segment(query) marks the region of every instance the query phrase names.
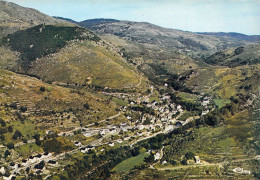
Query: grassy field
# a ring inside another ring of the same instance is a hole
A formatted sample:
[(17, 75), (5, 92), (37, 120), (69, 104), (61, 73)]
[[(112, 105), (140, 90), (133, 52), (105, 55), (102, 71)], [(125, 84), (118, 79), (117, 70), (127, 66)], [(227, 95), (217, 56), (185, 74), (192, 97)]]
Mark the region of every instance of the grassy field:
[(29, 156), (32, 154), (37, 153), (42, 153), (43, 151), (43, 149), (39, 146), (34, 143), (30, 143), (30, 144), (23, 145), (16, 148), (15, 147), (15, 151), (17, 151), (22, 157)]
[(188, 118), (194, 116), (194, 113), (187, 111), (185, 111), (178, 119), (182, 121), (184, 121)]
[(218, 108), (222, 108), (223, 107), (227, 104), (231, 103), (232, 102), (228, 99), (213, 99), (214, 102)]
[(127, 106), (129, 102), (123, 100), (113, 97), (112, 100), (114, 102), (121, 106)]
[(127, 159), (122, 162), (116, 166), (113, 170), (118, 173), (126, 172), (131, 170), (132, 169), (136, 166), (141, 164), (143, 162), (144, 158), (149, 156), (149, 154), (147, 153), (143, 153), (139, 155), (138, 156)]
[(184, 101), (191, 102), (195, 103), (194, 102), (198, 101), (198, 96), (194, 94), (191, 94), (183, 92), (178, 92), (177, 95), (177, 97), (179, 97)]

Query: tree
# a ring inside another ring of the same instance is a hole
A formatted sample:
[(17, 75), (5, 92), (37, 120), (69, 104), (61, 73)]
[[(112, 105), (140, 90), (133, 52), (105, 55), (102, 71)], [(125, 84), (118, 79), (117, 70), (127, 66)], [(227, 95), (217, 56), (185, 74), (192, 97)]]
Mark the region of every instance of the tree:
[(17, 140), (18, 139), (22, 137), (22, 133), (18, 130), (16, 130), (12, 138), (13, 139)]
[(173, 165), (176, 165), (178, 163), (174, 160), (170, 160), (169, 163)]
[(2, 119), (0, 117), (0, 123), (4, 128), (6, 126), (6, 122)]
[(188, 163), (186, 158), (184, 158), (181, 162), (182, 165), (187, 165)]
[(11, 155), (10, 151), (8, 150), (6, 150), (4, 156), (5, 154), (5, 158), (9, 156), (10, 155)]
[(7, 148), (10, 149), (14, 149), (14, 144), (15, 143), (11, 142), (7, 144)]
[(88, 110), (90, 107), (88, 103), (85, 103), (84, 106), (84, 108)]
[(8, 128), (7, 128), (9, 132), (13, 132), (13, 127), (12, 126), (8, 126)]
[(23, 106), (21, 106), (20, 109), (20, 111), (24, 113), (25, 112), (27, 111), (27, 107)]
[(46, 88), (45, 90), (45, 87), (41, 86), (43, 87), (40, 87), (40, 91), (45, 92)]
[(41, 145), (40, 134), (37, 133), (33, 136), (36, 142), (36, 145)]
[(149, 153), (151, 154), (143, 160), (148, 163), (154, 162), (154, 157), (153, 153)]
[(195, 155), (193, 152), (189, 152), (185, 154), (185, 158), (188, 159), (186, 160), (193, 159)]

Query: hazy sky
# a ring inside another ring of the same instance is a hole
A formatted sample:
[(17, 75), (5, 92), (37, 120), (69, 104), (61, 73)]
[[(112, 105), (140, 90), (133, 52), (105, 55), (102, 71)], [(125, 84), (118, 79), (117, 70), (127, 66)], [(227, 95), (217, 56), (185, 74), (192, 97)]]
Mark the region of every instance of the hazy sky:
[(112, 18), (121, 20), (144, 21), (165, 27), (190, 31), (199, 32), (238, 32), (251, 35), (256, 34), (260, 35), (260, 0), (8, 0), (23, 6), (30, 7), (40, 10), (42, 12), (52, 16), (60, 16), (73, 19), (79, 21), (95, 18)]

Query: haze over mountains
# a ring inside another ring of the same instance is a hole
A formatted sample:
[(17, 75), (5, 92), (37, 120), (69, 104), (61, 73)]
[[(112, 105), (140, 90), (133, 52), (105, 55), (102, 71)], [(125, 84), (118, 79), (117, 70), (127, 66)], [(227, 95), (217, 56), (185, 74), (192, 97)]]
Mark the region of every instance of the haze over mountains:
[(237, 33), (197, 33), (165, 28), (145, 22), (136, 22), (111, 19), (93, 19), (77, 22), (65, 17), (51, 17), (31, 8), (25, 8), (10, 2), (0, 1), (0, 179), (64, 179), (68, 180), (81, 179), (164, 179), (256, 179), (260, 177), (259, 160), (260, 150), (259, 121), (260, 53), (259, 36), (249, 36)]

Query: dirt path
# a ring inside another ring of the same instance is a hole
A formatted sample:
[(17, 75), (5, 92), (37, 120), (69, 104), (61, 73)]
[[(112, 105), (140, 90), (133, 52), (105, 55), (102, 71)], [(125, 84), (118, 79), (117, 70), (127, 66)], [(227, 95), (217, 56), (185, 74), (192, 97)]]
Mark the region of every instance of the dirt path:
[(215, 163), (213, 164), (203, 164), (189, 165), (183, 166), (171, 167), (157, 168), (156, 169), (160, 171), (171, 170), (181, 169), (185, 169), (193, 167), (198, 167), (213, 166), (219, 166), (221, 169), (222, 165), (221, 163)]

